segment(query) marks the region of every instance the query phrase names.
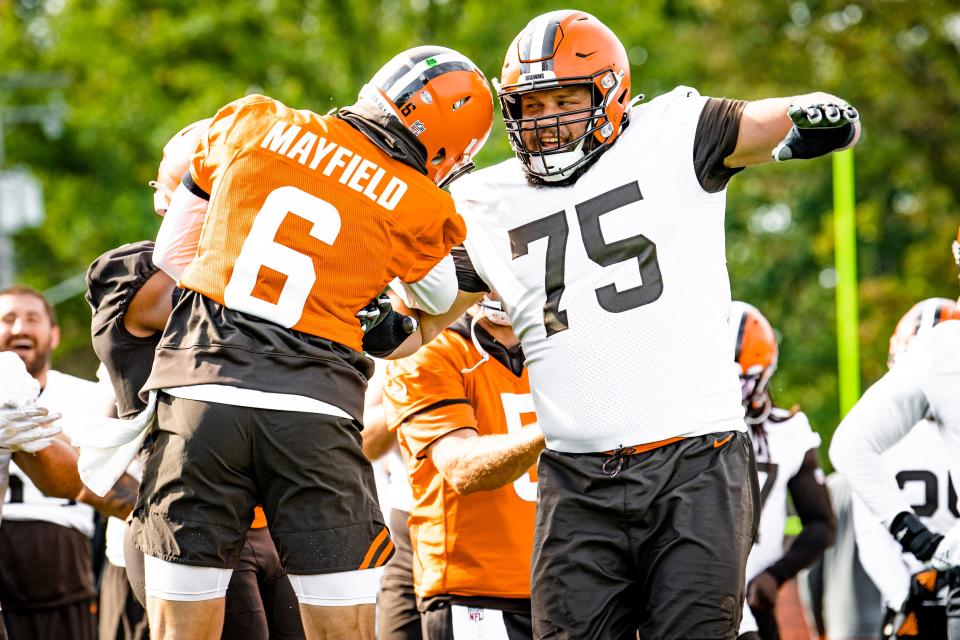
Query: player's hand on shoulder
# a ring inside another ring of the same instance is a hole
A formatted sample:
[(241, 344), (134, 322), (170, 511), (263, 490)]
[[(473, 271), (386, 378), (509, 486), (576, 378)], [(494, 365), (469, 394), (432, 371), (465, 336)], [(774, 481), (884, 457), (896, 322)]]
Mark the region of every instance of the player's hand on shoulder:
[(804, 97), (787, 108), (787, 114), (793, 124), (787, 135), (772, 152), (773, 158), (778, 161), (813, 158), (849, 146), (856, 138), (860, 116), (858, 110), (843, 99), (824, 93), (814, 93)]
[(61, 427), (55, 423), (59, 418), (60, 414), (49, 414), (47, 409), (36, 407), (25, 409), (4, 405), (0, 407), (0, 453), (9, 453), (21, 451), (34, 454), (52, 444), (53, 437), (62, 431)]

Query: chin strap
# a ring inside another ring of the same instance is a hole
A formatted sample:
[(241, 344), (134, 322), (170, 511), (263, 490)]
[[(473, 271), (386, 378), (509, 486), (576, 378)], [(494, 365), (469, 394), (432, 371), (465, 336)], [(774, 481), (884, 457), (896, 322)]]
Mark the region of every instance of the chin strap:
[(472, 373), (483, 364), (489, 360), (489, 354), (479, 343), (476, 332), (476, 327), (482, 315), (479, 313), (472, 318), (470, 326), (470, 332), (471, 340), (474, 346), (481, 355), (481, 360), (472, 366), (470, 367), (461, 369), (461, 373), (466, 374)]

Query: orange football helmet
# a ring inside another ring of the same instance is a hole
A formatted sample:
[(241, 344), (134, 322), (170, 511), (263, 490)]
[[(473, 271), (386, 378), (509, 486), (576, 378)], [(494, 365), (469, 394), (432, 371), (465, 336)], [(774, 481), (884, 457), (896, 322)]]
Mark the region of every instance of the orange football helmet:
[(398, 119), (424, 147), (427, 175), (442, 188), (474, 167), (472, 160), (486, 142), (492, 126), (493, 116), (492, 96), (486, 78), (473, 62), (454, 50), (437, 46), (421, 46), (400, 53), (383, 66), (360, 92), (360, 98), (370, 101), (383, 112)]
[(201, 138), (208, 129), (213, 118), (207, 118), (190, 124), (183, 128), (172, 137), (163, 148), (163, 156), (159, 166), (157, 178), (148, 184), (155, 189), (154, 198), (155, 211), (158, 215), (164, 216), (174, 192), (179, 185), (183, 176), (187, 171), (192, 157), (196, 150)]
[[(623, 128), (630, 100), (630, 67), (625, 49), (615, 34), (595, 17), (582, 11), (561, 10), (547, 13), (535, 18), (517, 35), (507, 52), (500, 79), (494, 81), (511, 145), (529, 173), (544, 182), (559, 182), (572, 177), (578, 168), (585, 167), (616, 140)], [(591, 88), (591, 107), (552, 115), (524, 118), (521, 112), (521, 96), (526, 93), (547, 90), (570, 85), (581, 85)], [(543, 149), (543, 132), (557, 131), (561, 122), (566, 125), (587, 122), (584, 134), (556, 148)], [(520, 135), (531, 131), (535, 133), (536, 148), (527, 148)]]
[[(943, 321), (960, 319), (960, 309), (956, 301), (944, 298), (928, 298), (913, 305), (902, 317), (898, 323), (889, 341), (888, 358), (888, 367), (892, 367), (899, 356), (907, 350), (912, 339), (920, 332), (930, 328)], [(955, 252), (959, 243), (955, 242)]]
[(768, 391), (768, 384), (777, 367), (778, 355), (777, 339), (772, 327), (766, 318), (753, 306), (744, 302), (734, 301), (731, 306), (729, 321), (735, 347), (735, 360), (739, 368), (743, 405), (746, 410), (746, 422), (751, 425), (763, 423), (772, 409), (772, 403)]

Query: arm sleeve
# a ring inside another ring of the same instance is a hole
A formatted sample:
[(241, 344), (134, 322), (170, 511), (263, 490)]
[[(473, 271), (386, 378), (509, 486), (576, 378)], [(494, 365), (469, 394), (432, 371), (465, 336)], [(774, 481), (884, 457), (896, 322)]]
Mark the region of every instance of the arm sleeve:
[(158, 233), (153, 253), (153, 263), (176, 281), (180, 276), (196, 254), (203, 225), (206, 215), (208, 201), (199, 197), (189, 190), (182, 182), (175, 192), (165, 217)]
[(492, 290), (481, 277), (477, 271), (465, 247), (461, 244), (453, 248), (451, 252), (455, 265), (459, 290), (469, 293), (486, 293)]
[(701, 186), (706, 192), (714, 193), (723, 190), (731, 178), (744, 167), (730, 168), (723, 166), (724, 159), (735, 150), (739, 133), (741, 115), (747, 102), (740, 100), (709, 98), (701, 112), (697, 127), (694, 143), (694, 168)]
[(880, 455), (906, 435), (915, 424), (927, 414), (929, 404), (921, 389), (922, 374), (913, 368), (896, 366), (869, 389), (836, 429), (830, 449), (830, 458), (837, 470), (844, 475), (854, 491), (862, 498), (868, 508), (885, 524), (890, 523), (898, 513), (911, 510), (910, 506), (893, 477), (886, 471)]
[(395, 278), (391, 283), (390, 287), (403, 301), (408, 307), (420, 309), (432, 315), (440, 315), (449, 310), (457, 295), (458, 288), (456, 267), (453, 258), (447, 255), (424, 276), (415, 283), (407, 283)]
[(426, 450), (434, 441), (450, 432), (463, 428), (477, 428), (477, 420), (473, 408), (468, 399), (459, 364), (445, 354), (438, 353), (439, 343), (432, 343), (411, 356), (388, 364), (383, 391), (383, 403), (387, 427), (392, 431), (399, 431), (401, 439), (406, 443), (414, 457), (421, 458), (426, 457)]
[(836, 517), (831, 506), (822, 471), (819, 466), (816, 448), (807, 451), (799, 471), (788, 482), (787, 486), (803, 526), (801, 533), (796, 537), (787, 552), (776, 562), (766, 569), (782, 584), (793, 577), (802, 569), (811, 565), (833, 543), (836, 532)]

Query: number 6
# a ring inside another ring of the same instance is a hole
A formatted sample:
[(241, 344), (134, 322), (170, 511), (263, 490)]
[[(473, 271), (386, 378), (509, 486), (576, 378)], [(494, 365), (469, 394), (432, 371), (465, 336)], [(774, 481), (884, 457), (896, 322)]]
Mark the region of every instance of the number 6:
[[(233, 271), (224, 291), (224, 299), (226, 307), (266, 319), (288, 328), (292, 327), (300, 321), (305, 304), (316, 281), (313, 258), (275, 241), (276, 234), (288, 213), (292, 213), (314, 223), (308, 235), (331, 246), (340, 233), (341, 219), (338, 210), (330, 203), (294, 187), (284, 186), (271, 192), (256, 215), (253, 224), (236, 260)], [(275, 303), (252, 295), (264, 267), (285, 276), (278, 298)]]

